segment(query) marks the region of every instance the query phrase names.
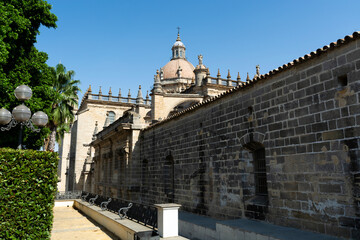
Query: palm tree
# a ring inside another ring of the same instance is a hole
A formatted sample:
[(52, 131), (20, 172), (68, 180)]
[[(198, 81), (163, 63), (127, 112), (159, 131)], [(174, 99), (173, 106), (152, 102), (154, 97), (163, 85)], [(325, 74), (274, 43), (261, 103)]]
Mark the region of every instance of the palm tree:
[(57, 67), (52, 67), (53, 89), (55, 93), (55, 99), (52, 106), (52, 117), (49, 122), (49, 126), (51, 133), (45, 144), (45, 149), (49, 151), (54, 151), (55, 145), (55, 141), (60, 142), (64, 135), (64, 133), (70, 129), (70, 125), (74, 122), (74, 109), (77, 107), (78, 101), (77, 91), (81, 91), (77, 85), (81, 82), (73, 79), (75, 72), (71, 70), (68, 72), (63, 64), (60, 63), (55, 66)]

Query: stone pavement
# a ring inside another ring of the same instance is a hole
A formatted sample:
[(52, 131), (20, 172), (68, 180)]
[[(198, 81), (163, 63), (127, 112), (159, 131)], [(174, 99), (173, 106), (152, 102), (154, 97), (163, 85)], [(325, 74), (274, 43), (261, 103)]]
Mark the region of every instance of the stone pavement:
[(53, 227), (51, 235), (51, 240), (73, 240), (77, 239), (96, 240), (114, 240), (118, 238), (105, 230), (88, 218), (80, 213), (72, 207), (54, 207), (54, 216)]
[(224, 220), (220, 220), (183, 211), (179, 211), (179, 224), (180, 234), (189, 238), (189, 239), (224, 240), (340, 240), (341, 238), (293, 228), (280, 226), (261, 221), (245, 219)]
[[(51, 235), (51, 240), (74, 240), (78, 239), (95, 240), (119, 240), (119, 238), (98, 224), (92, 219), (88, 218), (77, 210), (72, 207), (72, 202), (64, 201), (62, 206), (55, 206), (53, 210), (54, 216), (53, 227)], [(179, 236), (176, 237), (160, 238), (162, 240), (187, 240), (189, 239)], [(65, 206), (68, 204), (68, 207)]]

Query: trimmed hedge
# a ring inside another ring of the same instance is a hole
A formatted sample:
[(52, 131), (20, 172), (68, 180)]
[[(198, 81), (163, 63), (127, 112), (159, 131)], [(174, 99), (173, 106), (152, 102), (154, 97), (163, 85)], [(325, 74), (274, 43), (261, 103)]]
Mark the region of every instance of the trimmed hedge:
[(49, 239), (52, 227), (54, 199), (56, 191), (57, 179), (57, 174), (58, 154), (53, 152), (45, 152), (30, 150), (16, 150), (4, 148), (6, 149), (0, 149), (0, 239)]

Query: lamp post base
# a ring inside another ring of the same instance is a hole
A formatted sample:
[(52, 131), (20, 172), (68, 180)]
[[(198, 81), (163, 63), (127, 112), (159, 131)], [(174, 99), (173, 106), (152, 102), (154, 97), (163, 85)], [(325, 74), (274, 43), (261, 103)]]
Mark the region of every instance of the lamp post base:
[(23, 126), (24, 125), (20, 124), (20, 128), (19, 139), (19, 143), (17, 149), (21, 150), (22, 148), (22, 138)]

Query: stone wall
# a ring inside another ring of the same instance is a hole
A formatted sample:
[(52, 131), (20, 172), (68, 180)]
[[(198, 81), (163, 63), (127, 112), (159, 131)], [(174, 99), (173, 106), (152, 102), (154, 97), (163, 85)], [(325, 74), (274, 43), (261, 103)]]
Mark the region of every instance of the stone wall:
[[(122, 116), (125, 111), (130, 109), (133, 104), (119, 103), (114, 103), (111, 105), (104, 101), (94, 100), (85, 100), (83, 104), (84, 110), (77, 112), (77, 118), (71, 130), (71, 138), (72, 138), (70, 146), (69, 172), (67, 176), (68, 180), (61, 178), (62, 185), (66, 185), (66, 190), (84, 190), (84, 184), (87, 180), (87, 176), (83, 175), (84, 164), (89, 152), (89, 146), (87, 146), (92, 140), (96, 121), (98, 124), (98, 131), (102, 130), (107, 117), (107, 112), (112, 111), (115, 113), (115, 120)], [(62, 152), (66, 153), (66, 146), (63, 147)], [(66, 159), (66, 156), (61, 155), (62, 159)], [(70, 184), (65, 184), (67, 180)]]
[[(358, 198), (359, 185), (356, 175), (359, 171), (360, 97), (360, 40), (355, 40), (321, 54), (276, 74), (270, 75), (247, 86), (223, 95), (217, 100), (208, 102), (199, 107), (145, 129), (140, 137), (140, 142), (134, 149), (138, 157), (131, 160), (141, 165), (141, 171), (136, 171), (132, 176), (141, 182), (141, 200), (145, 203), (153, 203), (174, 202), (182, 204), (184, 210), (220, 218), (236, 218), (243, 217), (263, 219), (272, 223), (344, 237), (359, 238), (359, 205)], [(260, 149), (265, 149), (267, 188), (267, 194), (259, 194), (257, 189), (254, 153)]]
[(66, 189), (66, 183), (67, 173), (66, 173), (70, 156), (70, 146), (71, 136), (71, 132), (65, 132), (63, 138), (59, 147), (59, 155), (58, 174), (58, 179), (57, 190), (61, 192), (65, 191)]

